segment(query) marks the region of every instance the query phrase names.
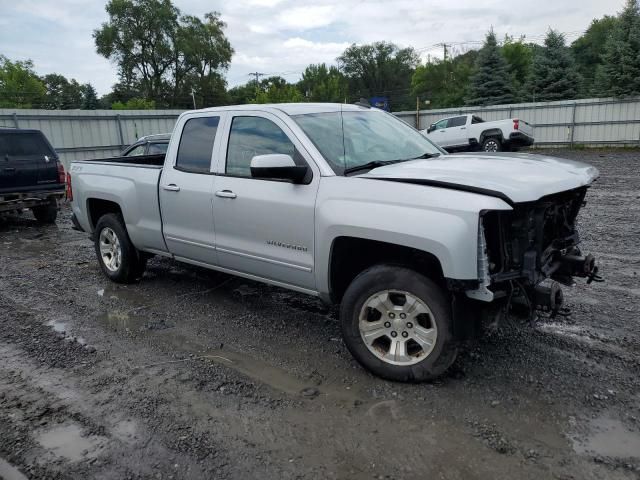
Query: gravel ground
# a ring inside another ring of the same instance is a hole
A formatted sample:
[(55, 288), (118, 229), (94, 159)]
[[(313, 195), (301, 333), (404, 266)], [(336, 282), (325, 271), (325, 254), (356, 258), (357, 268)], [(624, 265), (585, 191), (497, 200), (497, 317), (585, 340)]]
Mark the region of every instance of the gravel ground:
[(39, 227), (29, 213), (0, 222), (0, 478), (178, 478), (513, 479), (631, 479), (640, 477), (640, 338), (638, 315), (640, 303), (640, 154), (635, 151), (558, 151), (559, 156), (583, 160), (600, 168), (602, 176), (590, 192), (580, 219), (584, 250), (596, 255), (607, 282), (564, 290), (572, 316), (528, 323), (513, 320), (469, 346), (446, 376), (430, 384), (411, 385), (390, 383), (371, 376), (356, 364), (340, 339), (336, 313), (312, 297), (154, 258), (140, 284), (125, 286), (111, 284), (98, 269), (92, 244), (84, 234), (72, 231), (66, 207), (56, 226)]

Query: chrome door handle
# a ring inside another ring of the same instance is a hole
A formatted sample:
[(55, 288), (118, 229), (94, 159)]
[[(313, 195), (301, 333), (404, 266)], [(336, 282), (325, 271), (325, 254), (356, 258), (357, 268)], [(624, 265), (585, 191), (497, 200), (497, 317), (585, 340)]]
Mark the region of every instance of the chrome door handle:
[(167, 185), (163, 185), (163, 189), (168, 191), (172, 191), (176, 192), (180, 191), (180, 187), (174, 184), (169, 184)]
[(215, 194), (216, 196), (224, 198), (228, 198), (233, 199), (237, 197), (237, 195), (233, 192), (229, 190), (223, 190), (221, 191), (217, 191)]
[(463, 130), (466, 130), (466, 127), (462, 127), (459, 129)]

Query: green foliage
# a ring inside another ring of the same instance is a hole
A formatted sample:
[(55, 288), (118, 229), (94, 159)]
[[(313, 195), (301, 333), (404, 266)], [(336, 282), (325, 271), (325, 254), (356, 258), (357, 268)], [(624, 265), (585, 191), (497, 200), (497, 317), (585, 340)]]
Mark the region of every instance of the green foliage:
[(471, 105), (493, 105), (510, 103), (514, 101), (512, 78), (506, 61), (497, 43), (495, 34), (492, 28), (487, 34), (484, 45), (480, 50), (476, 62), (476, 71), (470, 79), (469, 91), (467, 99), (467, 103)]
[(618, 22), (618, 18), (611, 16), (605, 16), (600, 19), (594, 19), (585, 33), (571, 44), (571, 50), (576, 63), (577, 68), (582, 77), (581, 95), (586, 96), (594, 93), (595, 83), (595, 77), (594, 72), (598, 69), (602, 62), (602, 56), (607, 42)]
[(52, 73), (41, 77), (46, 89), (46, 92), (42, 108), (51, 109), (77, 109), (81, 108), (83, 99), (83, 87), (74, 79), (69, 80), (61, 74)]
[(348, 87), (347, 80), (337, 67), (333, 66), (328, 67), (324, 64), (311, 65), (307, 66), (298, 85), (298, 89), (302, 92), (308, 101), (321, 102), (343, 102), (348, 96)]
[(527, 90), (536, 101), (552, 101), (577, 98), (580, 81), (580, 76), (576, 69), (574, 61), (570, 51), (565, 45), (564, 35), (550, 29), (544, 41), (544, 47), (538, 50), (535, 55), (527, 85)]
[(517, 40), (507, 35), (501, 48), (502, 54), (507, 62), (509, 73), (513, 82), (513, 91), (516, 98), (521, 99), (524, 95), (525, 86), (534, 56), (535, 47), (531, 44), (525, 42), (523, 37)]
[(127, 102), (123, 102), (117, 101), (111, 104), (111, 108), (114, 110), (153, 110), (156, 106), (155, 101), (151, 100), (147, 100), (142, 98), (130, 98)]
[[(165, 106), (187, 106), (191, 104), (191, 89), (200, 88), (199, 95), (212, 101), (220, 98), (219, 87), (224, 86), (220, 72), (228, 67), (233, 51), (223, 32), (225, 26), (217, 12), (206, 13), (203, 20), (193, 16), (181, 16), (180, 10), (174, 6), (170, 0), (110, 0), (105, 7), (110, 18), (94, 34), (97, 53), (117, 63), (122, 90), (134, 91)], [(209, 90), (216, 87), (215, 93)]]
[(261, 82), (261, 86), (252, 103), (264, 104), (265, 103), (282, 103), (301, 102), (305, 99), (302, 94), (295, 85), (289, 84), (283, 78), (275, 76), (276, 77), (269, 77)]
[[(396, 44), (385, 42), (374, 42), (376, 43), (358, 46), (354, 44), (347, 48), (338, 59), (339, 67), (348, 80), (351, 97), (370, 97), (376, 95), (391, 96), (392, 93), (403, 92), (409, 93), (412, 76), (419, 63), (419, 58), (413, 48), (399, 48)], [(411, 100), (405, 95), (396, 101), (392, 98), (392, 105), (393, 109), (415, 108), (415, 99)]]
[(419, 97), (422, 102), (428, 99), (430, 108), (444, 108), (462, 105), (467, 94), (469, 80), (474, 71), (474, 66), (478, 52), (473, 50), (447, 61), (435, 60), (417, 67), (412, 77), (412, 96)]
[(43, 83), (36, 74), (33, 69), (33, 64), (31, 60), (13, 62), (0, 54), (0, 108), (38, 108), (42, 102), (46, 93), (46, 89)]
[(637, 0), (627, 0), (625, 7), (619, 15), (618, 20), (607, 41), (602, 56), (602, 63), (598, 69), (596, 84), (600, 94), (610, 96), (640, 95), (640, 7)]
[(90, 83), (82, 86), (82, 92), (83, 96), (81, 108), (88, 110), (94, 110), (100, 108), (100, 103), (97, 97), (97, 93), (94, 87)]
[(258, 83), (254, 79), (245, 84), (234, 87), (230, 89), (227, 93), (230, 105), (239, 105), (246, 104), (254, 102), (258, 91), (260, 87)]

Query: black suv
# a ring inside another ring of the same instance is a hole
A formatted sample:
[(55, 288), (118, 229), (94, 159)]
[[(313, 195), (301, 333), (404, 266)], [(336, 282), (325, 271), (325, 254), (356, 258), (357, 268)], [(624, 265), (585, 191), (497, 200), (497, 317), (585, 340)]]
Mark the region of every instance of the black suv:
[(56, 220), (58, 208), (58, 202), (65, 195), (65, 175), (64, 168), (55, 151), (42, 132), (38, 130), (6, 128), (0, 128), (0, 215), (9, 212), (19, 212), (26, 208), (30, 208), (39, 222), (44, 223), (52, 223)]

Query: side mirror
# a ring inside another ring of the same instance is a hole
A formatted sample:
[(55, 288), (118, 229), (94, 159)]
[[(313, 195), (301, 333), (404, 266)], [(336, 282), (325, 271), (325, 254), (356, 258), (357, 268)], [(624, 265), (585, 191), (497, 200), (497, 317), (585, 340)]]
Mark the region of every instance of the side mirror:
[(435, 124), (431, 124), (428, 129), (427, 132), (428, 133), (430, 133), (436, 129), (436, 128)]
[(297, 183), (302, 183), (308, 171), (308, 166), (304, 165), (296, 165), (293, 159), (290, 155), (282, 154), (267, 154), (254, 156), (251, 161), (250, 168), (252, 177), (257, 178), (287, 180)]

